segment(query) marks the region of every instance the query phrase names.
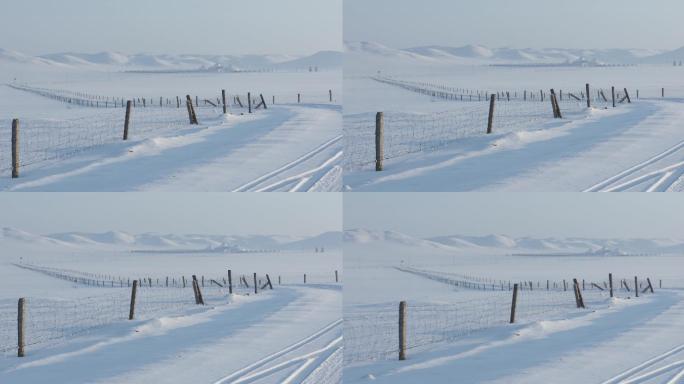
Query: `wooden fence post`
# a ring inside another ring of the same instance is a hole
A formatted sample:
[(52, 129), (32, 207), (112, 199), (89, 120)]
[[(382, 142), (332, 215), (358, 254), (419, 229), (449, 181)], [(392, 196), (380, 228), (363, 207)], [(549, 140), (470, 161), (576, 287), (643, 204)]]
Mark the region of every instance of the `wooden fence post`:
[(191, 95), (186, 95), (186, 105), (188, 113), (190, 124), (192, 125), (196, 124), (196, 119), (194, 116), (194, 110), (192, 104), (192, 100), (190, 96)]
[(639, 289), (637, 276), (635, 276), (634, 279), (634, 288), (636, 297), (639, 297)]
[(614, 109), (616, 105), (615, 102), (615, 87), (613, 86), (611, 86), (612, 103), (612, 105)]
[(304, 273), (303, 277), (303, 281), (305, 285), (307, 282), (307, 277), (306, 273)]
[(223, 114), (225, 114), (227, 113), (226, 98), (226, 93), (225, 89), (222, 89), (222, 100)]
[(20, 168), (19, 159), (19, 119), (12, 119), (11, 142), (12, 168), (12, 178), (19, 178), (19, 166)]
[(612, 298), (614, 294), (613, 293), (613, 284), (612, 273), (609, 273), (609, 279), (610, 297)]
[(136, 297), (137, 292), (138, 280), (134, 280), (133, 283), (131, 294), (130, 304), (129, 313), (129, 320), (133, 320), (134, 318), (135, 307)]
[(661, 88), (661, 97), (664, 98), (664, 88)]
[(267, 106), (264, 99), (263, 94), (260, 94), (261, 104), (263, 105), (264, 109), (267, 109)]
[(232, 276), (232, 272), (229, 268), (228, 273), (228, 280), (229, 294), (233, 294)]
[(25, 337), (24, 339), (25, 331), (25, 298), (20, 298), (18, 301), (18, 318), (17, 316), (18, 324), (18, 332), (17, 357), (24, 357), (25, 355), (24, 346), (25, 348)]
[(301, 95), (299, 92), (297, 96), (298, 98), (298, 103), (301, 103)]
[(332, 90), (329, 90), (329, 101), (331, 102), (333, 101), (332, 94)]
[(490, 101), (489, 112), (488, 117), (487, 134), (491, 134), (492, 132), (493, 121), (493, 117), (495, 105), (495, 99), (496, 95), (491, 93), (490, 97)]
[(649, 288), (651, 293), (655, 293), (654, 292), (650, 279), (651, 278), (647, 278), (648, 288)]
[(123, 139), (124, 141), (128, 139), (129, 126), (130, 122), (131, 104), (132, 104), (130, 100), (128, 100), (126, 104), (125, 121), (124, 126)]
[(518, 288), (518, 283), (515, 283), (513, 289), (512, 303), (511, 307), (510, 318), (510, 322), (511, 324), (515, 322), (515, 314), (517, 302)]
[(376, 164), (375, 171), (383, 171), (384, 149), (384, 112), (377, 112), (376, 115), (375, 143), (376, 160)]
[(273, 288), (270, 278), (268, 274), (266, 274), (266, 278), (267, 282), (265, 283), (270, 287), (268, 288), (272, 290)]
[(257, 291), (257, 274), (255, 273), (253, 273), (254, 288), (254, 292), (255, 294), (259, 293)]
[(335, 270), (335, 281), (336, 283), (339, 282), (338, 277), (338, 272), (339, 271)]
[(406, 301), (401, 301), (399, 307), (399, 322), (398, 326), (399, 332), (399, 360), (406, 360)]
[(591, 108), (591, 104), (590, 99), (591, 99), (590, 94), (590, 87), (589, 83), (586, 83), (586, 88), (587, 104), (587, 108)]
[(248, 103), (248, 113), (252, 114), (252, 105), (251, 94), (249, 91), (247, 95)]
[(625, 89), (624, 87), (625, 96), (629, 104), (630, 102), (631, 104), (631, 100), (629, 94), (626, 87)]
[(581, 291), (580, 286), (577, 279), (573, 278), (574, 287), (575, 291), (577, 308), (585, 308)]

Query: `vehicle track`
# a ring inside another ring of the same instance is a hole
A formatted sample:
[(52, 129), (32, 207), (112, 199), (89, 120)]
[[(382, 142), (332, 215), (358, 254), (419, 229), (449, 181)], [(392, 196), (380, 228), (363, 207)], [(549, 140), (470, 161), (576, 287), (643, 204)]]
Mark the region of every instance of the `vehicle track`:
[(678, 161), (645, 173), (639, 171), (675, 157), (679, 160), (684, 156), (684, 141), (682, 141), (660, 153), (596, 184), (582, 191), (585, 192), (612, 192), (623, 191), (637, 187), (642, 187), (647, 192), (666, 191), (676, 183), (684, 173), (684, 161)]
[(246, 183), (231, 191), (238, 192), (254, 191), (258, 192), (271, 191), (291, 186), (290, 191), (297, 191), (308, 190), (307, 186), (310, 187), (327, 174), (336, 166), (341, 162), (342, 151), (337, 151), (333, 156), (325, 158), (318, 166), (296, 174), (291, 176), (286, 176), (287, 172), (317, 157), (342, 140), (343, 136), (338, 135), (292, 161), (276, 169)]
[[(619, 374), (601, 383), (602, 384), (625, 384), (648, 383), (662, 383), (673, 384), (682, 382), (684, 378), (684, 359), (681, 359), (684, 355), (684, 343), (663, 353), (655, 356), (638, 365)], [(670, 362), (664, 365), (658, 364), (677, 356), (679, 359)]]
[[(342, 338), (342, 319), (338, 319), (303, 339), (234, 372), (214, 382), (214, 384), (226, 384), (251, 383), (277, 375), (282, 375), (284, 370), (291, 370), (285, 379), (280, 383), (302, 383), (310, 376), (317, 373), (327, 365), (334, 365), (330, 359), (341, 358)], [(322, 347), (308, 352), (304, 350), (318, 341), (332, 335), (332, 339)]]

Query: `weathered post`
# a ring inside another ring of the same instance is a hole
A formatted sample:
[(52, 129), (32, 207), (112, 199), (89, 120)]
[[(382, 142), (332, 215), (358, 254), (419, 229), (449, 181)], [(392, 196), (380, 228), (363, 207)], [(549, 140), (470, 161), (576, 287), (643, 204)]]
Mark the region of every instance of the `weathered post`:
[(298, 103), (301, 103), (301, 95), (299, 92), (297, 96), (298, 98)]
[(401, 301), (399, 307), (399, 328), (398, 326), (399, 332), (399, 360), (406, 360), (406, 301)]
[(512, 303), (511, 307), (510, 318), (510, 322), (511, 324), (515, 322), (515, 314), (517, 302), (518, 287), (518, 283), (515, 283), (513, 289)]
[(132, 104), (130, 100), (128, 100), (126, 104), (125, 122), (124, 125), (123, 139), (124, 141), (128, 139), (129, 126), (130, 122), (131, 104)]
[(134, 280), (133, 283), (131, 294), (130, 304), (129, 313), (129, 320), (133, 320), (134, 318), (135, 307), (136, 297), (137, 292), (138, 280)]
[(264, 98), (262, 94), (260, 94), (261, 104), (262, 106), (263, 104), (264, 109), (267, 109), (267, 106), (265, 102)]
[(489, 112), (488, 117), (487, 134), (491, 134), (492, 132), (493, 121), (493, 117), (495, 105), (495, 99), (496, 95), (491, 93), (490, 97), (490, 101)]
[(256, 294), (258, 293), (257, 290), (257, 274), (255, 273), (253, 273), (254, 290), (255, 295)]
[(226, 93), (225, 89), (222, 89), (222, 100), (223, 114), (226, 114), (227, 112), (226, 97)]
[(339, 271), (335, 270), (335, 281), (336, 283), (339, 282), (338, 277), (338, 272)]
[(25, 298), (20, 298), (18, 301), (18, 318), (17, 316), (18, 324), (18, 341), (17, 348), (18, 346), (17, 355), (19, 357), (24, 357), (25, 355), (24, 349), (25, 345), (25, 341), (24, 337), (25, 333)]
[(307, 277), (306, 273), (304, 273), (303, 277), (303, 281), (305, 285), (307, 282)]
[(375, 143), (376, 160), (376, 164), (375, 171), (383, 171), (384, 149), (384, 112), (377, 112), (376, 115)]
[(19, 178), (19, 166), (20, 168), (19, 159), (19, 120), (14, 118), (12, 122), (11, 141), (12, 168), (12, 178)]
[(613, 284), (612, 273), (609, 273), (609, 281), (610, 297), (612, 298), (614, 294), (613, 293)]
[(647, 278), (648, 288), (649, 288), (651, 293), (655, 293), (654, 292), (650, 279), (651, 278)]
[(615, 102), (615, 87), (613, 86), (611, 86), (612, 103), (612, 105), (614, 109), (616, 105)]
[(229, 268), (228, 273), (228, 280), (229, 294), (233, 294), (232, 276), (232, 272)]
[(252, 113), (252, 105), (251, 94), (249, 91), (247, 95), (248, 107), (248, 113)]
[(273, 290), (272, 284), (270, 278), (268, 274), (265, 274), (267, 282), (266, 283), (269, 287), (269, 289)]
[(664, 98), (664, 88), (661, 88), (661, 97)]
[(586, 83), (586, 91), (587, 99), (586, 97), (587, 104), (587, 108), (590, 108), (591, 106), (590, 98), (591, 100), (590, 93), (590, 87), (589, 83)]
[(635, 276), (634, 279), (634, 288), (636, 297), (639, 297), (639, 289), (637, 276)]
[(631, 104), (631, 100), (629, 94), (626, 87), (625, 89), (624, 87), (625, 96), (629, 104), (630, 102)]
[(331, 102), (333, 101), (332, 94), (332, 90), (329, 90), (329, 101)]

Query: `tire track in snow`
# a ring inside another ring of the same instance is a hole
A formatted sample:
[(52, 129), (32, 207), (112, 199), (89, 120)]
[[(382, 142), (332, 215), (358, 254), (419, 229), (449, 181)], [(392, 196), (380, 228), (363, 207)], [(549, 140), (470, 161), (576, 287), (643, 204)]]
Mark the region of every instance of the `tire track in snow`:
[(342, 135), (338, 135), (292, 161), (271, 172), (265, 174), (242, 185), (231, 192), (262, 191), (269, 191), (286, 186), (295, 184), (291, 191), (298, 191), (308, 184), (313, 184), (322, 178), (336, 166), (338, 166), (341, 160), (342, 152), (338, 151), (335, 155), (326, 159), (316, 167), (278, 181), (274, 181), (299, 165), (303, 164), (340, 142), (343, 137)]
[(663, 353), (655, 356), (646, 361), (611, 378), (600, 384), (632, 384), (649, 382), (653, 379), (662, 378), (662, 376), (669, 374), (673, 371), (679, 369), (674, 376), (666, 378), (667, 381), (655, 381), (669, 384), (679, 383), (684, 376), (684, 360), (678, 360), (656, 368), (654, 366), (673, 356), (679, 355), (684, 353), (684, 343)]
[[(338, 319), (303, 339), (257, 361), (214, 382), (214, 384), (228, 384), (249, 383), (266, 378), (272, 375), (279, 374), (284, 370), (296, 367), (281, 383), (301, 383), (316, 372), (327, 365), (331, 364), (330, 361), (340, 354), (342, 346), (342, 319)], [(315, 342), (332, 334), (334, 338), (323, 347), (307, 353), (301, 353), (301, 351)], [(278, 363), (281, 358), (286, 359)], [(287, 358), (290, 354), (295, 356)]]
[(677, 144), (658, 154), (594, 185), (582, 191), (585, 192), (604, 192), (623, 191), (630, 188), (641, 185), (645, 186), (647, 192), (664, 191), (674, 184), (684, 173), (684, 161), (680, 161), (672, 164), (641, 175), (636, 174), (640, 171), (665, 159), (678, 155), (682, 155), (684, 151), (684, 140)]

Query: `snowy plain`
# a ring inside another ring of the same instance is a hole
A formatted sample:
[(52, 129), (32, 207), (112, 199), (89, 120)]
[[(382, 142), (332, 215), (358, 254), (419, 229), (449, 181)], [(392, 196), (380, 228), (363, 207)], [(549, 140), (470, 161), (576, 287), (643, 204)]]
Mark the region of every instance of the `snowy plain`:
[[(18, 63), (0, 59), (2, 74), (0, 92), (3, 102), (0, 106), (0, 171), (2, 178), (0, 189), (18, 191), (130, 191), (135, 190), (218, 191), (282, 190), (291, 191), (335, 191), (341, 189), (341, 70), (332, 68), (315, 72), (302, 71), (209, 73), (134, 73), (120, 67), (89, 65), (65, 66), (32, 62)], [(80, 97), (97, 106), (84, 106), (52, 99), (5, 85), (18, 84), (47, 89), (51, 93), (88, 94)], [(11, 119), (20, 120), (20, 179), (11, 180), (8, 176), (11, 169), (10, 147)], [(120, 100), (136, 99), (138, 105), (133, 108), (128, 142), (121, 141), (125, 113)], [(184, 102), (186, 94), (197, 98), (199, 126), (190, 126)], [(250, 115), (247, 110), (247, 92), (258, 103), (262, 94), (269, 109), (260, 108)], [(215, 107), (203, 100), (219, 103), (222, 88), (227, 92), (228, 114), (224, 116), (220, 105)], [(139, 108), (144, 97), (146, 108)], [(175, 97), (183, 98), (179, 105)]]
[[(259, 382), (340, 383), (342, 362), (341, 343), (342, 263), (338, 232), (304, 239), (272, 236), (239, 237), (207, 235), (131, 234), (116, 231), (98, 234), (70, 233), (40, 235), (5, 227), (2, 238), (0, 308), (0, 382), (33, 383), (48, 377), (58, 382), (127, 383), (191, 381), (213, 383)], [(26, 357), (16, 358), (17, 300), (20, 296), (26, 298)], [(129, 322), (128, 314), (131, 291), (129, 283), (135, 279), (141, 280), (137, 293), (135, 319)], [(196, 305), (190, 288), (191, 274), (197, 276), (206, 305)], [(230, 296), (226, 282), (228, 268), (232, 271), (234, 293)], [(236, 244), (238, 252), (225, 252), (227, 244)], [(257, 273), (258, 293), (254, 294), (253, 273)], [(273, 286), (272, 290), (265, 286), (267, 273)], [(241, 282), (243, 275), (250, 287)]]
[[(684, 138), (678, 128), (684, 97), (684, 67), (646, 62), (620, 66), (495, 66), (499, 61), (420, 55), (384, 48), (362, 46), (347, 50), (344, 75), (345, 191), (679, 191), (682, 187), (682, 160), (681, 143)], [(375, 112), (384, 112), (386, 142), (384, 170), (380, 173), (373, 171)], [(450, 99), (411, 91), (374, 80), (378, 76), (427, 85), (427, 90), (448, 91), (457, 96)], [(492, 135), (486, 135), (488, 104), (485, 96), (493, 93), (501, 96), (496, 104)], [(554, 119), (548, 95), (550, 89), (564, 92), (560, 107), (564, 119)], [(584, 101), (570, 101), (568, 93), (582, 94), (586, 83), (590, 83), (593, 108), (588, 110)], [(612, 109), (610, 87), (615, 86), (618, 97), (617, 108)], [(412, 151), (396, 151), (407, 143), (420, 148)], [(621, 102), (624, 87), (629, 91), (631, 103)], [(602, 89), (608, 103), (594, 93)], [(540, 89), (547, 95), (543, 102), (539, 96)], [(505, 92), (511, 96), (512, 101), (506, 101)]]
[[(345, 231), (345, 294), (344, 301), (345, 335), (345, 383), (388, 382), (537, 383), (673, 383), (681, 377), (684, 336), (678, 326), (684, 315), (681, 242), (669, 239), (550, 239), (514, 238), (502, 235), (477, 237), (456, 235), (425, 239), (390, 231), (355, 229)], [(398, 307), (401, 300), (407, 301), (407, 361), (398, 361)], [(509, 324), (511, 297), (509, 282), (520, 284), (515, 324)], [(587, 309), (577, 308), (572, 291), (572, 278), (577, 278)], [(613, 276), (615, 298), (610, 298), (606, 286), (610, 272)], [(634, 278), (637, 274), (640, 288), (638, 299), (634, 293)], [(647, 288), (646, 277), (653, 283), (654, 294)]]

